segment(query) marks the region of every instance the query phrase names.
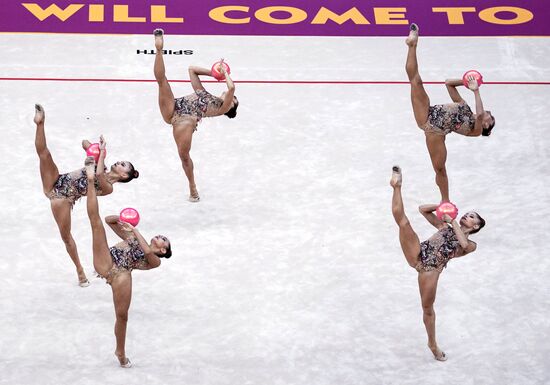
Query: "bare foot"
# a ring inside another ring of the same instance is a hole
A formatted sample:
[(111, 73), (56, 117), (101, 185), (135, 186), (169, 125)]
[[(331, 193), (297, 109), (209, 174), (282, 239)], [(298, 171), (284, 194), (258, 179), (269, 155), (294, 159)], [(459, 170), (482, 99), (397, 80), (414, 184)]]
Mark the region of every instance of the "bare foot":
[(119, 361), (120, 366), (124, 368), (130, 368), (132, 367), (132, 363), (131, 362), (124, 354), (120, 354), (115, 352), (115, 354), (117, 357)]
[(44, 122), (45, 118), (45, 111), (43, 107), (39, 104), (35, 104), (35, 110), (34, 123), (37, 125)]
[(402, 182), (402, 177), (401, 168), (397, 165), (392, 167), (392, 176), (390, 181), (390, 185), (395, 188), (396, 187), (401, 186)]
[(189, 186), (190, 190), (189, 201), (195, 203), (200, 201), (200, 197), (196, 187), (196, 185), (191, 185)]
[(157, 50), (157, 51), (161, 51), (163, 48), (163, 36), (164, 32), (163, 30), (159, 28), (160, 29), (156, 29), (153, 31), (155, 38), (155, 46)]
[(87, 278), (83, 269), (81, 268), (79, 269), (77, 269), (77, 273), (80, 287), (88, 287), (90, 284), (89, 280)]
[(434, 360), (435, 359), (442, 362), (447, 360), (447, 356), (446, 355), (443, 351), (439, 349), (437, 345), (434, 347), (428, 345), (434, 356)]
[(409, 35), (406, 40), (406, 44), (410, 47), (416, 46), (418, 41), (418, 35), (419, 29), (417, 25), (413, 23), (410, 26), (410, 31)]
[(88, 156), (85, 160), (85, 166), (87, 178), (90, 180), (93, 180), (95, 176), (95, 161), (94, 157), (90, 156)]

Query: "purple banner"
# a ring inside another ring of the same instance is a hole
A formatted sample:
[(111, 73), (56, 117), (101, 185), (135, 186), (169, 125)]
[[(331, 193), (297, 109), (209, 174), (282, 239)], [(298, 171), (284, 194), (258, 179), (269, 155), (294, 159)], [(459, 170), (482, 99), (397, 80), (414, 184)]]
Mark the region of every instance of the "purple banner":
[(550, 2), (542, 0), (365, 0), (205, 0), (200, 1), (180, 0), (134, 0), (48, 1), (40, 0), (27, 2), (3, 0), (0, 12), (0, 32), (100, 33), (129, 34), (150, 34), (154, 28), (161, 27), (169, 34), (206, 35), (291, 35), (314, 36), (403, 36), (410, 22), (419, 23), (423, 36), (550, 36)]

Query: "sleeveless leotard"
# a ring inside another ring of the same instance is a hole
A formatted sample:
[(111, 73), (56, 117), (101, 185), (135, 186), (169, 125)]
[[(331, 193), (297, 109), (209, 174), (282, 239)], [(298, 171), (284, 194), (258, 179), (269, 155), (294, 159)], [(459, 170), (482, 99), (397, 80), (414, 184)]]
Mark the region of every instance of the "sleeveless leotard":
[(194, 93), (180, 98), (175, 99), (175, 109), (171, 124), (177, 124), (190, 119), (194, 121), (196, 126), (198, 122), (200, 122), (203, 117), (215, 116), (220, 115), (219, 111), (223, 103), (222, 99), (211, 94), (205, 90), (198, 90)]
[(456, 256), (461, 247), (454, 231), (451, 226), (447, 226), (440, 230), (425, 241), (420, 244), (421, 250), (419, 256), (419, 261), (415, 268), (418, 272), (425, 272), (435, 270), (439, 271), (441, 273), (450, 259)]
[(467, 135), (474, 129), (475, 121), (474, 115), (469, 106), (463, 101), (459, 103), (451, 103), (447, 104), (430, 106), (429, 109), (428, 120), (423, 126), (418, 126), (426, 132), (441, 135), (446, 135), (451, 132), (455, 132), (463, 135)]
[(117, 275), (124, 272), (130, 273), (134, 269), (142, 269), (140, 270), (148, 269), (149, 265), (145, 257), (145, 255), (136, 238), (130, 238), (110, 248), (109, 249), (113, 262), (113, 266), (106, 275), (105, 278), (109, 285)]
[[(59, 175), (51, 191), (45, 195), (51, 200), (56, 199), (66, 199), (70, 201), (72, 205), (83, 196), (87, 194), (88, 182), (85, 168), (77, 170), (68, 173)], [(103, 195), (96, 177), (93, 182), (98, 195)]]

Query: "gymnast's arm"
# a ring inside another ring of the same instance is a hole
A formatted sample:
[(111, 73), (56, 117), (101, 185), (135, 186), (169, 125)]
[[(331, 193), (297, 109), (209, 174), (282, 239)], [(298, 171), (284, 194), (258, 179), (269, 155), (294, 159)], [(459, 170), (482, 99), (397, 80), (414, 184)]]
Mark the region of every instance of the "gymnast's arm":
[(458, 79), (446, 79), (445, 82), (446, 87), (449, 94), (454, 103), (460, 103), (464, 101), (463, 99), (455, 87), (463, 85), (462, 80)]
[(130, 224), (124, 222), (122, 225), (123, 230), (127, 231), (131, 234), (136, 238), (138, 242), (140, 247), (143, 251), (149, 267), (151, 269), (158, 267), (161, 263), (160, 259), (152, 250), (148, 243), (136, 228)]
[(107, 223), (111, 228), (121, 239), (126, 240), (132, 235), (129, 231), (125, 231), (123, 227), (123, 223), (120, 220), (118, 215), (110, 215), (106, 217), (105, 218), (105, 223)]
[(440, 205), (434, 204), (425, 204), (427, 205), (423, 205), (419, 206), (419, 210), (421, 214), (425, 217), (428, 222), (439, 230), (445, 227), (447, 225), (435, 215), (434, 212), (437, 208)]
[(235, 86), (230, 76), (226, 71), (224, 66), (220, 64), (220, 71), (225, 77), (226, 83), (228, 90), (225, 94), (224, 97), (223, 103), (220, 109), (223, 113), (225, 113), (230, 110), (234, 95), (235, 90)]
[(101, 134), (100, 139), (100, 153), (99, 157), (96, 171), (96, 175), (102, 195), (107, 195), (112, 193), (113, 189), (112, 185), (107, 179), (105, 173), (105, 166), (104, 161), (106, 154), (105, 148), (106, 146), (106, 142)]
[(475, 121), (474, 128), (469, 136), (477, 136), (481, 135), (483, 127), (482, 126), (483, 115), (485, 111), (484, 109), (479, 90), (479, 86), (476, 79), (472, 76), (468, 76), (468, 88), (474, 93), (475, 99), (476, 118)]
[(469, 240), (463, 232), (459, 224), (456, 220), (451, 218), (448, 214), (444, 214), (443, 218), (447, 223), (451, 224), (457, 238), (462, 249), (462, 252), (456, 255), (455, 257), (463, 256), (472, 252), (476, 250), (477, 246), (475, 242)]
[(191, 83), (192, 86), (195, 91), (201, 90), (205, 90), (199, 77), (199, 75), (213, 76), (212, 75), (210, 70), (202, 67), (194, 66), (189, 66), (188, 70)]

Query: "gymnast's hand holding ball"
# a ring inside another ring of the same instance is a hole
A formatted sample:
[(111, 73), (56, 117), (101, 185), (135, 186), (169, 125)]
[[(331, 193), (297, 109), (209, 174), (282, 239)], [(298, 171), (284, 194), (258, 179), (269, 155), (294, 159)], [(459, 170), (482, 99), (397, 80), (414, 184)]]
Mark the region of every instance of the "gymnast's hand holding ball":
[(100, 151), (106, 151), (106, 142), (103, 136), (104, 135), (100, 135), (99, 147)]
[(106, 142), (102, 134), (100, 137), (100, 142), (98, 143), (94, 143), (90, 144), (88, 148), (86, 150), (86, 154), (88, 157), (92, 156), (97, 164), (98, 162), (101, 151), (105, 151), (104, 152), (106, 156)]
[(132, 229), (136, 226), (137, 226), (140, 220), (140, 216), (137, 210), (133, 208), (129, 207), (122, 209), (119, 215), (119, 221), (125, 224), (130, 224)]
[(463, 76), (462, 80), (464, 85), (465, 86), (471, 90), (474, 91), (478, 90), (481, 85), (483, 82), (483, 78), (481, 74), (477, 71), (475, 70), (471, 70), (466, 72)]
[(453, 219), (449, 214), (443, 214), (442, 219), (445, 222), (449, 224), (451, 224), (451, 223)]
[(471, 91), (475, 91), (479, 89), (479, 85), (476, 79), (471, 75), (467, 77), (468, 81), (468, 87)]
[(130, 233), (133, 232), (133, 231), (135, 227), (133, 226), (129, 223), (121, 221), (119, 221), (119, 223), (121, 226), (121, 228), (122, 230)]
[(447, 202), (443, 202), (437, 207), (436, 211), (436, 215), (439, 219), (449, 223), (444, 218), (446, 215), (450, 217), (452, 219), (451, 220), (456, 218), (458, 214), (458, 208), (453, 203), (446, 201)]
[(230, 74), (230, 69), (229, 65), (225, 62), (223, 58), (217, 62), (212, 65), (211, 71), (211, 75), (216, 79), (219, 81), (221, 81), (225, 80), (227, 74)]

